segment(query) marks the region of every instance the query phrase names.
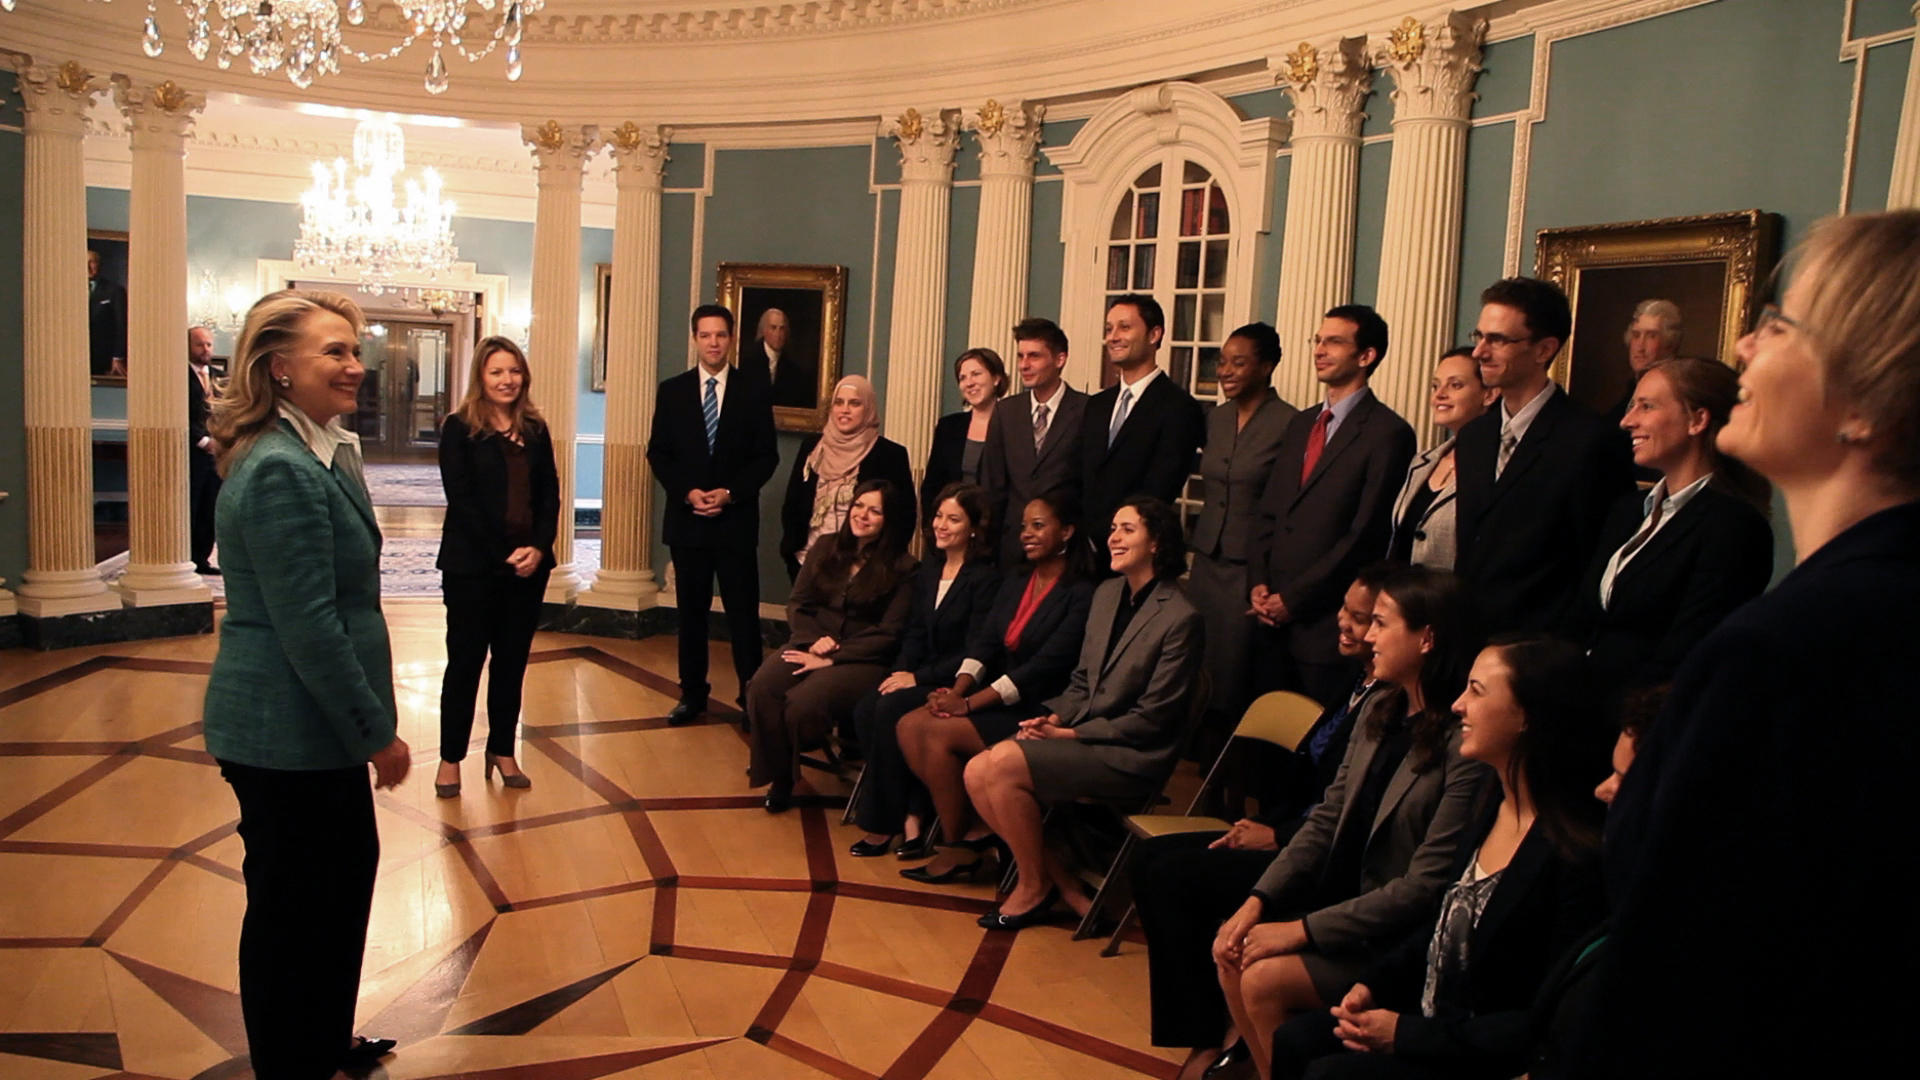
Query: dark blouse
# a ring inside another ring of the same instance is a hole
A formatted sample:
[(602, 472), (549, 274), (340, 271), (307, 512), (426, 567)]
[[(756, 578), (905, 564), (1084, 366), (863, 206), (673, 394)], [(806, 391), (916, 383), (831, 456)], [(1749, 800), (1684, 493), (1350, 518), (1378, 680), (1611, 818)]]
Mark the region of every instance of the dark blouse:
[(1103, 663), (1111, 660), (1115, 648), (1133, 619), (1151, 595), (1158, 582), (1156, 578), (1150, 580), (1137, 595), (1131, 593), (1128, 586), (1123, 583), (1120, 601), (1116, 607), (1115, 616), (1107, 642)]
[(498, 436), (506, 468), (507, 482), (506, 510), (504, 520), (504, 529), (508, 542), (515, 548), (530, 546), (533, 540), (532, 528), (534, 511), (527, 451), (524, 446), (504, 436)]

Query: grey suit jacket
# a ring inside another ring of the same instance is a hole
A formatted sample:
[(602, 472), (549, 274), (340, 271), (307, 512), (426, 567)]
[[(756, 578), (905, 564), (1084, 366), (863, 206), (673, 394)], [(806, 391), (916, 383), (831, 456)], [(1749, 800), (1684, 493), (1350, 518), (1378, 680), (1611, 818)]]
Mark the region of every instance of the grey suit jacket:
[(989, 428), (980, 469), (981, 486), (988, 491), (994, 531), (1000, 536), (1001, 567), (1018, 565), (1023, 557), (1018, 541), (1019, 529), (1015, 523), (1029, 501), (1040, 495), (1061, 494), (1075, 507), (1080, 502), (1081, 430), (1088, 396), (1063, 384), (1050, 405), (1046, 438), (1037, 454), (1034, 446), (1032, 392), (1027, 390), (999, 401)]
[(1405, 520), (1415, 492), (1428, 482), (1438, 464), (1453, 448), (1456, 439), (1449, 437), (1446, 441), (1416, 456), (1410, 464), (1407, 477), (1395, 501), (1392, 512), (1393, 535), (1388, 552), (1394, 551), (1406, 539), (1405, 534), (1412, 531), (1410, 564), (1451, 571), (1457, 556), (1457, 484), (1451, 480), (1435, 496), (1418, 522), (1409, 522)]
[[(1416, 774), (1411, 752), (1390, 779), (1368, 833), (1358, 896), (1307, 915), (1304, 920), (1316, 949), (1331, 954), (1372, 946), (1388, 946), (1432, 916), (1440, 897), (1453, 880), (1456, 854), (1473, 827), (1473, 806), (1483, 784), (1498, 782), (1487, 765), (1460, 757), (1457, 725), (1449, 733), (1444, 764)], [(1355, 722), (1353, 737), (1334, 781), (1253, 890), (1268, 902), (1270, 910), (1310, 902), (1340, 829), (1348, 827), (1349, 794), (1362, 782), (1379, 743), (1372, 730), (1378, 708), (1404, 708), (1404, 697), (1394, 693), (1374, 695)]]
[(1044, 704), (1066, 726), (1073, 727), (1094, 758), (1115, 769), (1148, 778), (1170, 769), (1184, 737), (1204, 653), (1204, 623), (1177, 583), (1162, 579), (1130, 622), (1110, 658), (1106, 649), (1125, 581), (1115, 577), (1098, 586), (1093, 599), (1079, 660), (1066, 691)]
[(1258, 409), (1242, 429), (1237, 422), (1238, 404), (1230, 399), (1215, 406), (1207, 415), (1206, 442), (1199, 467), (1204, 505), (1193, 531), (1192, 549), (1211, 558), (1245, 562), (1253, 518), (1270, 475), (1282, 440), (1297, 410), (1269, 389)]

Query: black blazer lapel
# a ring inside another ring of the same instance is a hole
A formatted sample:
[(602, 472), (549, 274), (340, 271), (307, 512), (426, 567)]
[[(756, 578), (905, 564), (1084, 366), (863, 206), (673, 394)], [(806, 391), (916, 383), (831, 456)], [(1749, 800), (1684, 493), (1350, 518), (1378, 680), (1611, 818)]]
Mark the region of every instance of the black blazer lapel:
[(1484, 955), (1484, 943), (1493, 940), (1512, 913), (1523, 905), (1529, 892), (1539, 885), (1543, 877), (1551, 868), (1555, 845), (1537, 825), (1530, 829), (1511, 858), (1470, 936), (1470, 947), (1475, 955)]
[[(1544, 455), (1546, 445), (1552, 438), (1561, 415), (1568, 403), (1563, 392), (1549, 386), (1553, 397), (1543, 405), (1532, 421), (1504, 470), (1495, 482), (1491, 501), (1496, 501), (1514, 486), (1530, 467)], [(1496, 467), (1498, 450), (1496, 441), (1495, 457)]]

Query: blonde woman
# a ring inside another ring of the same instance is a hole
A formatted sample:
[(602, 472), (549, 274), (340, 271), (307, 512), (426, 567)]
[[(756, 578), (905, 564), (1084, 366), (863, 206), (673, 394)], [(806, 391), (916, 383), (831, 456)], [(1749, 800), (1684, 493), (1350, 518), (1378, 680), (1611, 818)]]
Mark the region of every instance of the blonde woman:
[(791, 473), (782, 508), (782, 537), (779, 551), (792, 579), (797, 579), (803, 556), (819, 538), (836, 534), (844, 522), (856, 487), (869, 480), (889, 480), (896, 504), (886, 508), (889, 516), (911, 520), (915, 518), (914, 489), (908, 455), (903, 445), (881, 436), (878, 397), (871, 383), (863, 376), (849, 375), (835, 384), (822, 433), (803, 442)]
[(477, 346), (463, 405), (445, 420), (439, 447), (439, 465), (448, 503), (439, 558), (447, 616), (447, 663), (441, 694), (441, 759), (434, 787), (438, 798), (456, 798), (462, 789), (459, 764), (467, 754), (481, 674), (491, 652), (484, 778), (499, 770), (504, 786), (523, 790), (532, 784), (514, 760), (515, 731), (520, 711), (524, 674), (549, 575), (555, 563), (552, 550), (559, 516), (559, 484), (552, 442), (542, 417), (530, 398), (530, 370), (524, 353), (511, 339), (490, 336)]
[(204, 703), (204, 740), (239, 802), (247, 905), (239, 941), (240, 996), (254, 1073), (261, 1080), (325, 1078), (339, 1065), (369, 1067), (394, 1045), (391, 1040), (356, 1039), (351, 1031), (380, 848), (366, 765), (382, 788), (399, 785), (409, 773), (410, 747), (397, 735), (389, 639), (380, 605), (379, 534), (365, 486), (358, 439), (338, 419), (355, 410), (364, 371), (359, 358), (363, 318), (351, 300), (330, 293), (282, 291), (263, 298), (251, 308), (237, 343), (233, 375), (213, 409), (209, 430), (225, 481), (216, 509), (216, 534), (226, 579), (227, 609)]

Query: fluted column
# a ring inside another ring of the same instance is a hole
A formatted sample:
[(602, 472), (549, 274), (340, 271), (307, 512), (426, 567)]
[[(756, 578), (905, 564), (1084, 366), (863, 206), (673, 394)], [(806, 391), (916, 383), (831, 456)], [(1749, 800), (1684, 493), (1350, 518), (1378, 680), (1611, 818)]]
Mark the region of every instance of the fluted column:
[(578, 597), (582, 604), (628, 610), (652, 606), (659, 591), (651, 565), (650, 510), (653, 483), (646, 466), (645, 445), (654, 405), (658, 375), (660, 241), (663, 177), (672, 130), (664, 127), (641, 127), (630, 121), (613, 130), (609, 146), (615, 162), (617, 194), (611, 282), (621, 300), (609, 307), (606, 384), (606, 427), (604, 451), (601, 568), (591, 588)]
[(1463, 208), (1466, 139), (1485, 21), (1451, 11), (1426, 24), (1409, 17), (1376, 46), (1376, 62), (1393, 76), (1394, 137), (1376, 306), (1390, 326), (1391, 354), (1372, 383), (1375, 394), (1414, 425), (1424, 444), (1432, 433), (1425, 393), (1434, 361), (1453, 345)]
[(941, 380), (945, 370), (943, 352), (952, 170), (958, 143), (956, 117), (951, 111), (910, 109), (881, 123), (881, 134), (895, 139), (902, 155), (902, 186), (895, 255), (884, 417), (885, 436), (905, 446), (917, 475), (924, 467), (940, 408)]
[(69, 61), (59, 68), (25, 63), (18, 66), (25, 130), (23, 257), (24, 418), (27, 450), (28, 562), (18, 594), (19, 611), (35, 618), (117, 609), (120, 597), (109, 591), (96, 570), (92, 517), (91, 424), (86, 273), (86, 217), (82, 143), (89, 101), (104, 85), (78, 63)]
[(114, 97), (131, 125), (131, 164), (127, 388), (130, 561), (117, 589), (129, 606), (211, 602), (211, 593), (192, 566), (189, 547), (187, 369), (184, 357), (187, 320), (187, 231), (184, 162), (185, 139), (205, 103), (204, 94), (190, 93), (170, 81), (152, 85), (115, 77)]
[(1041, 138), (1045, 105), (1014, 101), (1004, 105), (990, 98), (981, 108), (963, 113), (963, 127), (975, 134), (981, 154), (981, 189), (973, 271), (968, 344), (993, 348), (1012, 364), (1012, 328), (1026, 314), (1035, 154)]
[(1321, 397), (1311, 364), (1312, 341), (1327, 310), (1351, 300), (1356, 232), (1358, 169), (1365, 104), (1372, 87), (1372, 75), (1363, 37), (1336, 39), (1318, 46), (1304, 41), (1286, 57), (1269, 61), (1292, 100), (1291, 167), (1283, 235), (1277, 321), (1284, 357), (1274, 376), (1274, 385), (1284, 399), (1301, 407)]
[[(1908, 73), (1897, 141), (1887, 208), (1891, 210), (1920, 207), (1920, 25), (1917, 31)], [(1920, 2), (1911, 8), (1916, 22), (1920, 24)]]
[(529, 360), (539, 401), (552, 438), (560, 482), (560, 517), (553, 550), (557, 565), (551, 577), (546, 598), (549, 603), (570, 603), (582, 585), (573, 561), (576, 423), (576, 398), (579, 380), (579, 325), (582, 180), (585, 163), (601, 146), (597, 125), (566, 127), (552, 119), (540, 125), (523, 125), (523, 138), (534, 152), (537, 183)]

